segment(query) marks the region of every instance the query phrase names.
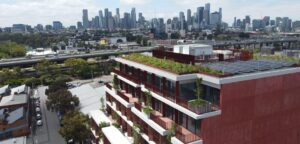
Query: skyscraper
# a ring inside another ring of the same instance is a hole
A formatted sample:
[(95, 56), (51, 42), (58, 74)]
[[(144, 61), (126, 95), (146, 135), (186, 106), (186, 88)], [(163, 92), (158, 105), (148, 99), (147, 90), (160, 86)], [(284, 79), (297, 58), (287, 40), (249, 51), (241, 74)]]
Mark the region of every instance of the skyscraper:
[(53, 28), (54, 30), (58, 30), (63, 29), (63, 24), (59, 21), (53, 21)]
[(116, 18), (115, 23), (117, 28), (118, 27), (119, 29), (120, 25), (120, 12), (119, 8), (116, 8)]
[(87, 9), (83, 9), (83, 15), (82, 19), (83, 23), (83, 27), (84, 29), (88, 29), (89, 27), (89, 23), (88, 14), (88, 10)]
[(191, 25), (192, 23), (191, 13), (191, 9), (188, 9), (187, 12), (187, 25)]
[(205, 4), (204, 14), (204, 18), (206, 25), (209, 25), (210, 23), (210, 3), (206, 3), (208, 4)]
[(180, 25), (180, 29), (183, 30), (184, 28), (185, 19), (184, 12), (180, 12), (179, 15)]
[(199, 28), (203, 27), (202, 26), (204, 11), (204, 7), (198, 7), (197, 10), (197, 19), (196, 20)]
[(109, 11), (107, 7), (104, 11), (104, 28), (107, 29), (108, 29), (109, 13)]
[(99, 25), (100, 29), (104, 28), (104, 19), (102, 10), (100, 10), (99, 13)]
[(132, 8), (131, 13), (131, 26), (132, 28), (136, 28), (136, 12), (135, 8)]

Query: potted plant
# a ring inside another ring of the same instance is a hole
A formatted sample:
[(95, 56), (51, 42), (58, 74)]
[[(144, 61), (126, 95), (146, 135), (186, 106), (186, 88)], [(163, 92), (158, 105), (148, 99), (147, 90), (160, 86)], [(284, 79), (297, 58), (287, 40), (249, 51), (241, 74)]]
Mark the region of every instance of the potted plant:
[(150, 113), (154, 110), (149, 106), (147, 106), (142, 109), (143, 113), (145, 113), (148, 118), (150, 117)]

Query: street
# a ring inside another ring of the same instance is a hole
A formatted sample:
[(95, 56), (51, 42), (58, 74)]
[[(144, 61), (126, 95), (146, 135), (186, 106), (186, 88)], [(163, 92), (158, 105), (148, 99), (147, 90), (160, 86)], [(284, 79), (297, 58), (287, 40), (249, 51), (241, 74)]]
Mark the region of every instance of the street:
[(38, 126), (36, 127), (36, 131), (34, 132), (28, 137), (27, 144), (63, 144), (66, 142), (65, 141), (58, 132), (60, 126), (58, 118), (55, 112), (48, 111), (45, 103), (47, 99), (47, 96), (45, 95), (45, 91), (47, 87), (43, 86), (42, 87), (38, 87), (38, 93), (40, 97), (40, 104), (42, 115), (43, 126)]

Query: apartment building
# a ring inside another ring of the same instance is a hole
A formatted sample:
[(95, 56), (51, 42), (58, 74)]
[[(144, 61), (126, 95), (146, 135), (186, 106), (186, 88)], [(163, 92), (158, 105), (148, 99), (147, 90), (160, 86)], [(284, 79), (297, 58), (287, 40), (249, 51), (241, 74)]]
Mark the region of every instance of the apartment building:
[[(155, 57), (155, 53), (151, 55), (137, 54), (126, 55), (115, 59), (118, 64), (111, 74), (115, 76), (113, 84), (106, 84), (106, 97), (107, 111), (109, 115), (119, 115), (117, 121), (120, 125), (121, 131), (128, 137), (133, 137), (136, 130), (140, 135), (140, 139), (139, 143), (162, 144), (168, 143), (177, 144), (296, 144), (300, 143), (300, 69), (296, 63), (282, 60), (272, 60), (262, 59), (241, 61), (237, 59), (230, 59), (230, 61), (216, 61), (205, 63), (197, 63), (185, 64), (167, 60), (167, 56), (163, 59)], [(193, 56), (181, 54), (175, 54), (181, 59), (193, 59)], [(179, 61), (176, 57), (172, 57), (172, 60)], [(162, 54), (168, 54), (173, 52), (165, 52)]]
[(12, 87), (5, 86), (6, 91), (7, 91), (11, 92), (7, 95), (3, 95), (0, 100), (0, 140), (26, 136), (30, 133), (29, 126), (30, 121), (29, 116), (29, 88), (24, 85), (16, 87), (10, 88)]

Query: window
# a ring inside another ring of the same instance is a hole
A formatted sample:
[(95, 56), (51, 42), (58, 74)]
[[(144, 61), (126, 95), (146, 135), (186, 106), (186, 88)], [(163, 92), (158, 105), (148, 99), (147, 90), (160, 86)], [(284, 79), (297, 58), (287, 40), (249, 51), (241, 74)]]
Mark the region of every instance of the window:
[(185, 100), (187, 101), (196, 99), (198, 97), (195, 95), (195, 91), (194, 91), (196, 86), (195, 82), (187, 82), (189, 83), (180, 84), (180, 99)]

